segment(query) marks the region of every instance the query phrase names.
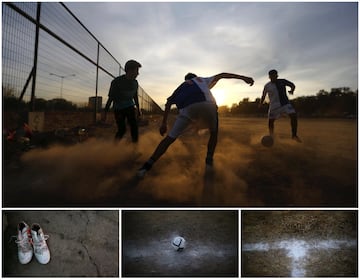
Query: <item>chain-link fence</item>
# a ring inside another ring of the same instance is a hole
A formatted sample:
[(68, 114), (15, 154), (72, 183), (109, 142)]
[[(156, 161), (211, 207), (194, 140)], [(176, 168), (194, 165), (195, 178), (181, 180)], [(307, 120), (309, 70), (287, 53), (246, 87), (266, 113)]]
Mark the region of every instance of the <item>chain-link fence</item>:
[[(10, 3), (2, 3), (2, 84), (3, 94), (10, 95), (29, 103), (31, 111), (39, 110), (39, 104), (51, 100), (66, 100), (81, 108), (90, 107), (96, 113), (106, 101), (110, 84), (113, 78), (123, 73), (123, 69), (118, 61), (111, 54), (63, 3), (49, 2), (38, 3), (34, 2)], [(162, 110), (140, 86), (139, 91), (139, 102), (143, 113), (158, 113)]]

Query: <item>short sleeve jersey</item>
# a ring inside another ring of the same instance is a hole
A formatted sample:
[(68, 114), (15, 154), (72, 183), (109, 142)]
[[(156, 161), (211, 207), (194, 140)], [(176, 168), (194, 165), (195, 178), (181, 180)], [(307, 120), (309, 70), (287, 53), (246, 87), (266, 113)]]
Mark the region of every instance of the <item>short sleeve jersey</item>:
[(276, 83), (269, 81), (264, 87), (264, 92), (268, 94), (270, 101), (269, 110), (272, 110), (280, 107), (290, 103), (286, 93), (286, 86), (291, 86), (295, 85), (291, 82), (285, 79), (277, 79)]
[(194, 78), (186, 81), (181, 84), (167, 100), (167, 104), (172, 105), (170, 104), (175, 104), (178, 109), (182, 109), (192, 104), (200, 102), (208, 102), (216, 104), (215, 98), (213, 96), (210, 90), (210, 86), (214, 78), (214, 77), (205, 78), (199, 77)]
[(111, 86), (109, 92), (109, 98), (114, 102), (113, 107), (115, 110), (119, 110), (130, 107), (135, 105), (134, 97), (138, 94), (138, 84), (137, 80), (132, 80), (126, 79), (125, 75), (123, 75), (116, 78), (111, 82)]

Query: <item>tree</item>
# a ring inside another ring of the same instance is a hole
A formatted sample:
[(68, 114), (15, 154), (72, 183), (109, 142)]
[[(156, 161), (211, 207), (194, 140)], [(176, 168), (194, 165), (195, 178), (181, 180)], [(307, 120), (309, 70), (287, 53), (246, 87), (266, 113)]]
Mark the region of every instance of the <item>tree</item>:
[(225, 105), (223, 106), (218, 107), (218, 113), (224, 115), (224, 114), (228, 114), (229, 113), (229, 109), (228, 106)]
[(21, 101), (16, 97), (15, 92), (16, 92), (15, 89), (8, 86), (4, 86), (2, 87), (3, 93), (3, 110), (6, 111), (19, 111), (24, 110), (26, 109), (26, 105), (24, 101)]
[(77, 106), (71, 102), (61, 98), (56, 98), (51, 100), (50, 99), (47, 103), (47, 106), (46, 106), (48, 110), (54, 110), (67, 111), (76, 110), (77, 108)]

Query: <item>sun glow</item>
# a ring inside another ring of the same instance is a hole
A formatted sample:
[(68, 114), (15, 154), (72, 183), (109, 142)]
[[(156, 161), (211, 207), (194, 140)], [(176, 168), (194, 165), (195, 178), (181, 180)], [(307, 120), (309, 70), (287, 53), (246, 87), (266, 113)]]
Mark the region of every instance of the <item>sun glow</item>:
[(222, 106), (227, 104), (225, 104), (226, 98), (226, 94), (224, 90), (220, 88), (215, 88), (217, 89), (212, 89), (211, 91), (213, 95), (216, 100), (218, 106)]

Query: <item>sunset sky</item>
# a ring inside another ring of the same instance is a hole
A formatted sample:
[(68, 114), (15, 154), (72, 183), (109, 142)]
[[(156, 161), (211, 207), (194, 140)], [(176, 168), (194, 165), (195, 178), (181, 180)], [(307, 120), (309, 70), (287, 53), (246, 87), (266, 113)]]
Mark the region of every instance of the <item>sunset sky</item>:
[(358, 90), (358, 3), (312, 2), (295, 3), (289, 2), (226, 2), (200, 2), (196, 3), (184, 2), (131, 3), (119, 2), (65, 2), (67, 6), (114, 56), (123, 65), (129, 59), (137, 59), (142, 65), (138, 81), (143, 88), (160, 106), (164, 105), (166, 99), (183, 80), (185, 74), (191, 72), (206, 77), (222, 72), (230, 72), (253, 77), (256, 82), (252, 88), (239, 80), (222, 80), (214, 87), (213, 91), (219, 105), (232, 105), (247, 97), (253, 100), (261, 96), (263, 86), (268, 80), (268, 71), (273, 68), (277, 69), (281, 78), (285, 78), (295, 83), (297, 87), (294, 96), (314, 95), (322, 89), (329, 91), (331, 88), (347, 86), (354, 90)]

